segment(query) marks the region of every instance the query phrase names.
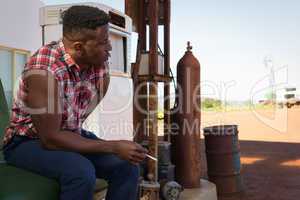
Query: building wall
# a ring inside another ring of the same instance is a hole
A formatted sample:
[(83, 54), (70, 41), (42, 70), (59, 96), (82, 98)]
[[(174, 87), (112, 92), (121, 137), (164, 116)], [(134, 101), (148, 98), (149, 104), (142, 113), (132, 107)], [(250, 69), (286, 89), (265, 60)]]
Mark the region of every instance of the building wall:
[(41, 45), (41, 29), (39, 25), (39, 8), (45, 5), (39, 0), (1, 0), (0, 5), (0, 11), (1, 15), (0, 20), (0, 45), (15, 48), (28, 50), (34, 53)]

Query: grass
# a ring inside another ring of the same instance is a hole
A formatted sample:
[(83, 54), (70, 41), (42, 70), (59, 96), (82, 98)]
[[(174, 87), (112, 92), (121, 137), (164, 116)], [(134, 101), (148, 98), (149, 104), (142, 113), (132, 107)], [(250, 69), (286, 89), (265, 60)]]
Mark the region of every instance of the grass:
[[(256, 104), (251, 104), (245, 105), (225, 105), (213, 107), (208, 107), (210, 108), (204, 107), (202, 105), (201, 112), (234, 112), (243, 111), (260, 110), (270, 110), (275, 108), (275, 105), (269, 104), (270, 105)], [(158, 119), (161, 120), (164, 118), (164, 114), (162, 110), (159, 110), (157, 114)]]

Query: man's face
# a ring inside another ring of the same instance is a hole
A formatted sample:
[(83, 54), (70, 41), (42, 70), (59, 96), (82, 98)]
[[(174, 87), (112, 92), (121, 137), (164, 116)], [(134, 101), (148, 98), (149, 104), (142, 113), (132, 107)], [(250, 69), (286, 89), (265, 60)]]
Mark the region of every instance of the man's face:
[(91, 34), (91, 39), (89, 39), (84, 43), (83, 48), (82, 60), (87, 64), (94, 66), (104, 66), (104, 64), (108, 59), (110, 55), (110, 51), (112, 50), (111, 44), (109, 38), (109, 28), (108, 24), (103, 26), (99, 27)]

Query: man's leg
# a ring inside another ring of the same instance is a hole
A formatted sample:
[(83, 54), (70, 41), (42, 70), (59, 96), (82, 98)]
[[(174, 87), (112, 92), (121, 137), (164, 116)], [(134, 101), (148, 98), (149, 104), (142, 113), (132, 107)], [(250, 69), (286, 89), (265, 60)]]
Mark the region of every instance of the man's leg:
[[(87, 158), (94, 164), (96, 170), (96, 174), (97, 178), (102, 178), (107, 180), (109, 185), (107, 193), (106, 200), (136, 200), (137, 198), (138, 187), (139, 171), (139, 166), (131, 164), (127, 161), (120, 159), (118, 156), (110, 154), (98, 154), (100, 155), (92, 154), (84, 155)], [(87, 138), (94, 139), (98, 139), (92, 132), (83, 131), (82, 136)]]
[[(27, 140), (12, 148), (8, 148), (5, 152), (5, 158), (8, 164), (34, 172), (47, 177), (56, 179), (60, 182), (61, 189), (60, 200), (92, 200), (93, 195), (93, 191), (96, 179), (95, 169), (92, 163), (87, 159), (81, 155), (76, 153), (71, 152), (57, 151), (49, 151), (42, 148), (38, 140)], [(20, 140), (20, 137), (15, 137), (15, 140)], [(30, 180), (28, 180), (28, 184), (30, 184)]]
[(85, 155), (94, 165), (96, 170), (96, 174), (97, 178), (102, 178), (107, 180), (109, 185), (106, 200), (136, 200), (137, 194), (137, 190), (139, 175), (139, 167), (121, 159), (114, 155), (109, 154), (105, 155)]

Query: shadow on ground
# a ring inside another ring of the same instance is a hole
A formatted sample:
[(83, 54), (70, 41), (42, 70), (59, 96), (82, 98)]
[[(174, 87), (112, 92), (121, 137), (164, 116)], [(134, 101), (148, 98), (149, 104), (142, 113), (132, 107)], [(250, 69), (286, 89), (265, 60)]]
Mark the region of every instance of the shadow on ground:
[[(242, 169), (242, 174), (246, 190), (244, 200), (296, 200), (300, 199), (300, 143), (290, 143), (268, 142), (246, 141), (240, 141)], [(207, 178), (207, 173), (205, 155), (202, 155), (202, 176)], [(204, 144), (202, 141), (202, 152), (204, 152)]]

